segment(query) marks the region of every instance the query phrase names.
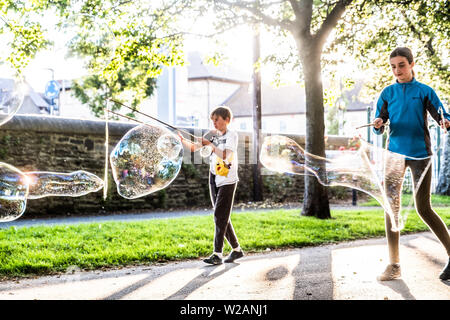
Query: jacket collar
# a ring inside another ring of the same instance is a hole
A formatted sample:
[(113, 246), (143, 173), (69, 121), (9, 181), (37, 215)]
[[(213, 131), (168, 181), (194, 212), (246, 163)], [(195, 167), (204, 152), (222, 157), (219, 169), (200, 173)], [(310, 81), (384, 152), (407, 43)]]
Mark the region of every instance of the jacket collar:
[(416, 84), (417, 82), (414, 76), (413, 78), (410, 82), (400, 83), (399, 84), (398, 80), (396, 80), (396, 84), (399, 85), (403, 86)]

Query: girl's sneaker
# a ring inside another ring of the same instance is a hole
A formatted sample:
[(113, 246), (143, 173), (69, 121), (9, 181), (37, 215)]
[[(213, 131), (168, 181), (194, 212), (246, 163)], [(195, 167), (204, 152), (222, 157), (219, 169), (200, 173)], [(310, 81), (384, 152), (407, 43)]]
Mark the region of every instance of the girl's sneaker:
[(385, 270), (378, 278), (379, 281), (389, 281), (400, 278), (401, 276), (401, 269), (399, 264), (389, 264), (386, 268)]

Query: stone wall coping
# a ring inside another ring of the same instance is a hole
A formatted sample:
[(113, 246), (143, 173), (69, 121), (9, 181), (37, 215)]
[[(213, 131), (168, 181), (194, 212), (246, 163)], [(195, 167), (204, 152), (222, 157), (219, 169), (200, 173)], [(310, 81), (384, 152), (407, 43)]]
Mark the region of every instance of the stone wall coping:
[[(56, 133), (83, 134), (90, 134), (103, 135), (105, 132), (105, 121), (101, 119), (97, 120), (80, 119), (72, 118), (65, 118), (56, 116), (38, 115), (29, 115), (19, 114), (14, 116), (11, 120), (0, 127), (0, 130), (24, 131)], [(118, 121), (108, 121), (108, 128), (109, 134), (113, 136), (121, 136), (133, 128), (139, 125), (139, 123), (134, 123)], [(303, 135), (287, 133), (263, 133), (263, 137), (277, 134), (284, 135), (294, 139), (300, 144), (304, 144), (305, 136)], [(199, 136), (205, 134), (208, 129), (192, 128), (181, 127), (179, 128)], [(340, 144), (350, 137), (334, 136), (328, 136), (328, 142), (334, 144)], [(246, 141), (241, 137), (250, 137), (250, 143), (251, 141), (252, 132), (238, 132), (241, 141)]]

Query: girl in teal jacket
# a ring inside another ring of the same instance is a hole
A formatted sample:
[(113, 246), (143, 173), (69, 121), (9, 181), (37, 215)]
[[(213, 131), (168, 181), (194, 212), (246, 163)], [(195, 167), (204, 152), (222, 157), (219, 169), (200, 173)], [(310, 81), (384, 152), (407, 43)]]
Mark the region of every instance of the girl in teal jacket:
[[(450, 127), (450, 115), (446, 113), (442, 103), (432, 88), (417, 81), (414, 76), (414, 59), (410, 49), (403, 47), (398, 47), (390, 54), (390, 62), (396, 82), (383, 90), (378, 100), (374, 123), (374, 133), (381, 134), (384, 130), (384, 125), (389, 119), (389, 137), (388, 150), (401, 154), (405, 156), (405, 163), (403, 169), (403, 176), (409, 166), (411, 170), (414, 187), (415, 202), (418, 214), (434, 233), (444, 246), (449, 257), (448, 262), (438, 277), (443, 280), (450, 280), (450, 236), (446, 225), (431, 207), (430, 200), (432, 174), (431, 165), (431, 145), (427, 119), (428, 113), (445, 130)], [(382, 281), (391, 280), (401, 277), (399, 253), (399, 240), (400, 232), (392, 230), (391, 217), (386, 213), (385, 218), (386, 233), (388, 242), (390, 263), (378, 279)], [(399, 196), (390, 196), (400, 194), (402, 185), (397, 183), (390, 183), (389, 179), (385, 179), (385, 188), (388, 198), (392, 199), (390, 203), (395, 215), (398, 216), (401, 200)], [(386, 166), (386, 176), (389, 176), (389, 166)]]

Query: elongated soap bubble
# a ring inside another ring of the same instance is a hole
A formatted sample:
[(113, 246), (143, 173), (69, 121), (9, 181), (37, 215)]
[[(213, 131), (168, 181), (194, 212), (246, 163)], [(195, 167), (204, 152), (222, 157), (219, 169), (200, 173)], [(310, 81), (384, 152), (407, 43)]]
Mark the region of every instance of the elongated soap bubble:
[(117, 144), (111, 153), (110, 159), (113, 176), (116, 183), (118, 193), (123, 197), (129, 199), (135, 199), (152, 193), (167, 187), (177, 176), (181, 168), (183, 156), (183, 150), (181, 142), (179, 138), (165, 127), (147, 124), (138, 126), (127, 132)]
[(0, 162), (0, 222), (6, 222), (16, 220), (25, 212), (27, 199), (37, 199), (50, 196), (67, 196), (76, 197), (85, 195), (91, 192), (95, 192), (99, 190), (103, 187), (103, 180), (91, 173), (82, 170), (70, 173), (42, 172), (23, 172), (16, 168), (8, 164)]
[(77, 197), (85, 195), (89, 193), (98, 191), (103, 188), (103, 180), (97, 176), (89, 172), (81, 170), (70, 173), (42, 172), (25, 172), (29, 186), (29, 190), (28, 199), (37, 199), (50, 196), (66, 196)]
[(293, 140), (284, 136), (268, 136), (264, 140), (261, 150), (260, 161), (268, 169), (276, 172), (303, 175), (314, 175), (320, 183), (326, 186), (343, 186), (363, 191), (376, 199), (390, 216), (393, 223), (393, 230), (397, 231), (404, 227), (405, 220), (400, 214), (400, 200), (405, 168), (405, 156), (375, 147), (364, 140), (356, 137), (348, 140), (345, 146), (342, 146), (336, 150), (326, 150), (326, 157), (317, 156), (308, 153)]
[(12, 221), (20, 217), (24, 212), (26, 208), (26, 201), (29, 189), (28, 190), (27, 178), (21, 171), (10, 165), (0, 162), (0, 222), (5, 222)]
[(8, 121), (15, 115), (22, 105), (24, 100), (25, 92), (26, 87), (23, 82), (18, 79), (0, 78), (0, 126)]

